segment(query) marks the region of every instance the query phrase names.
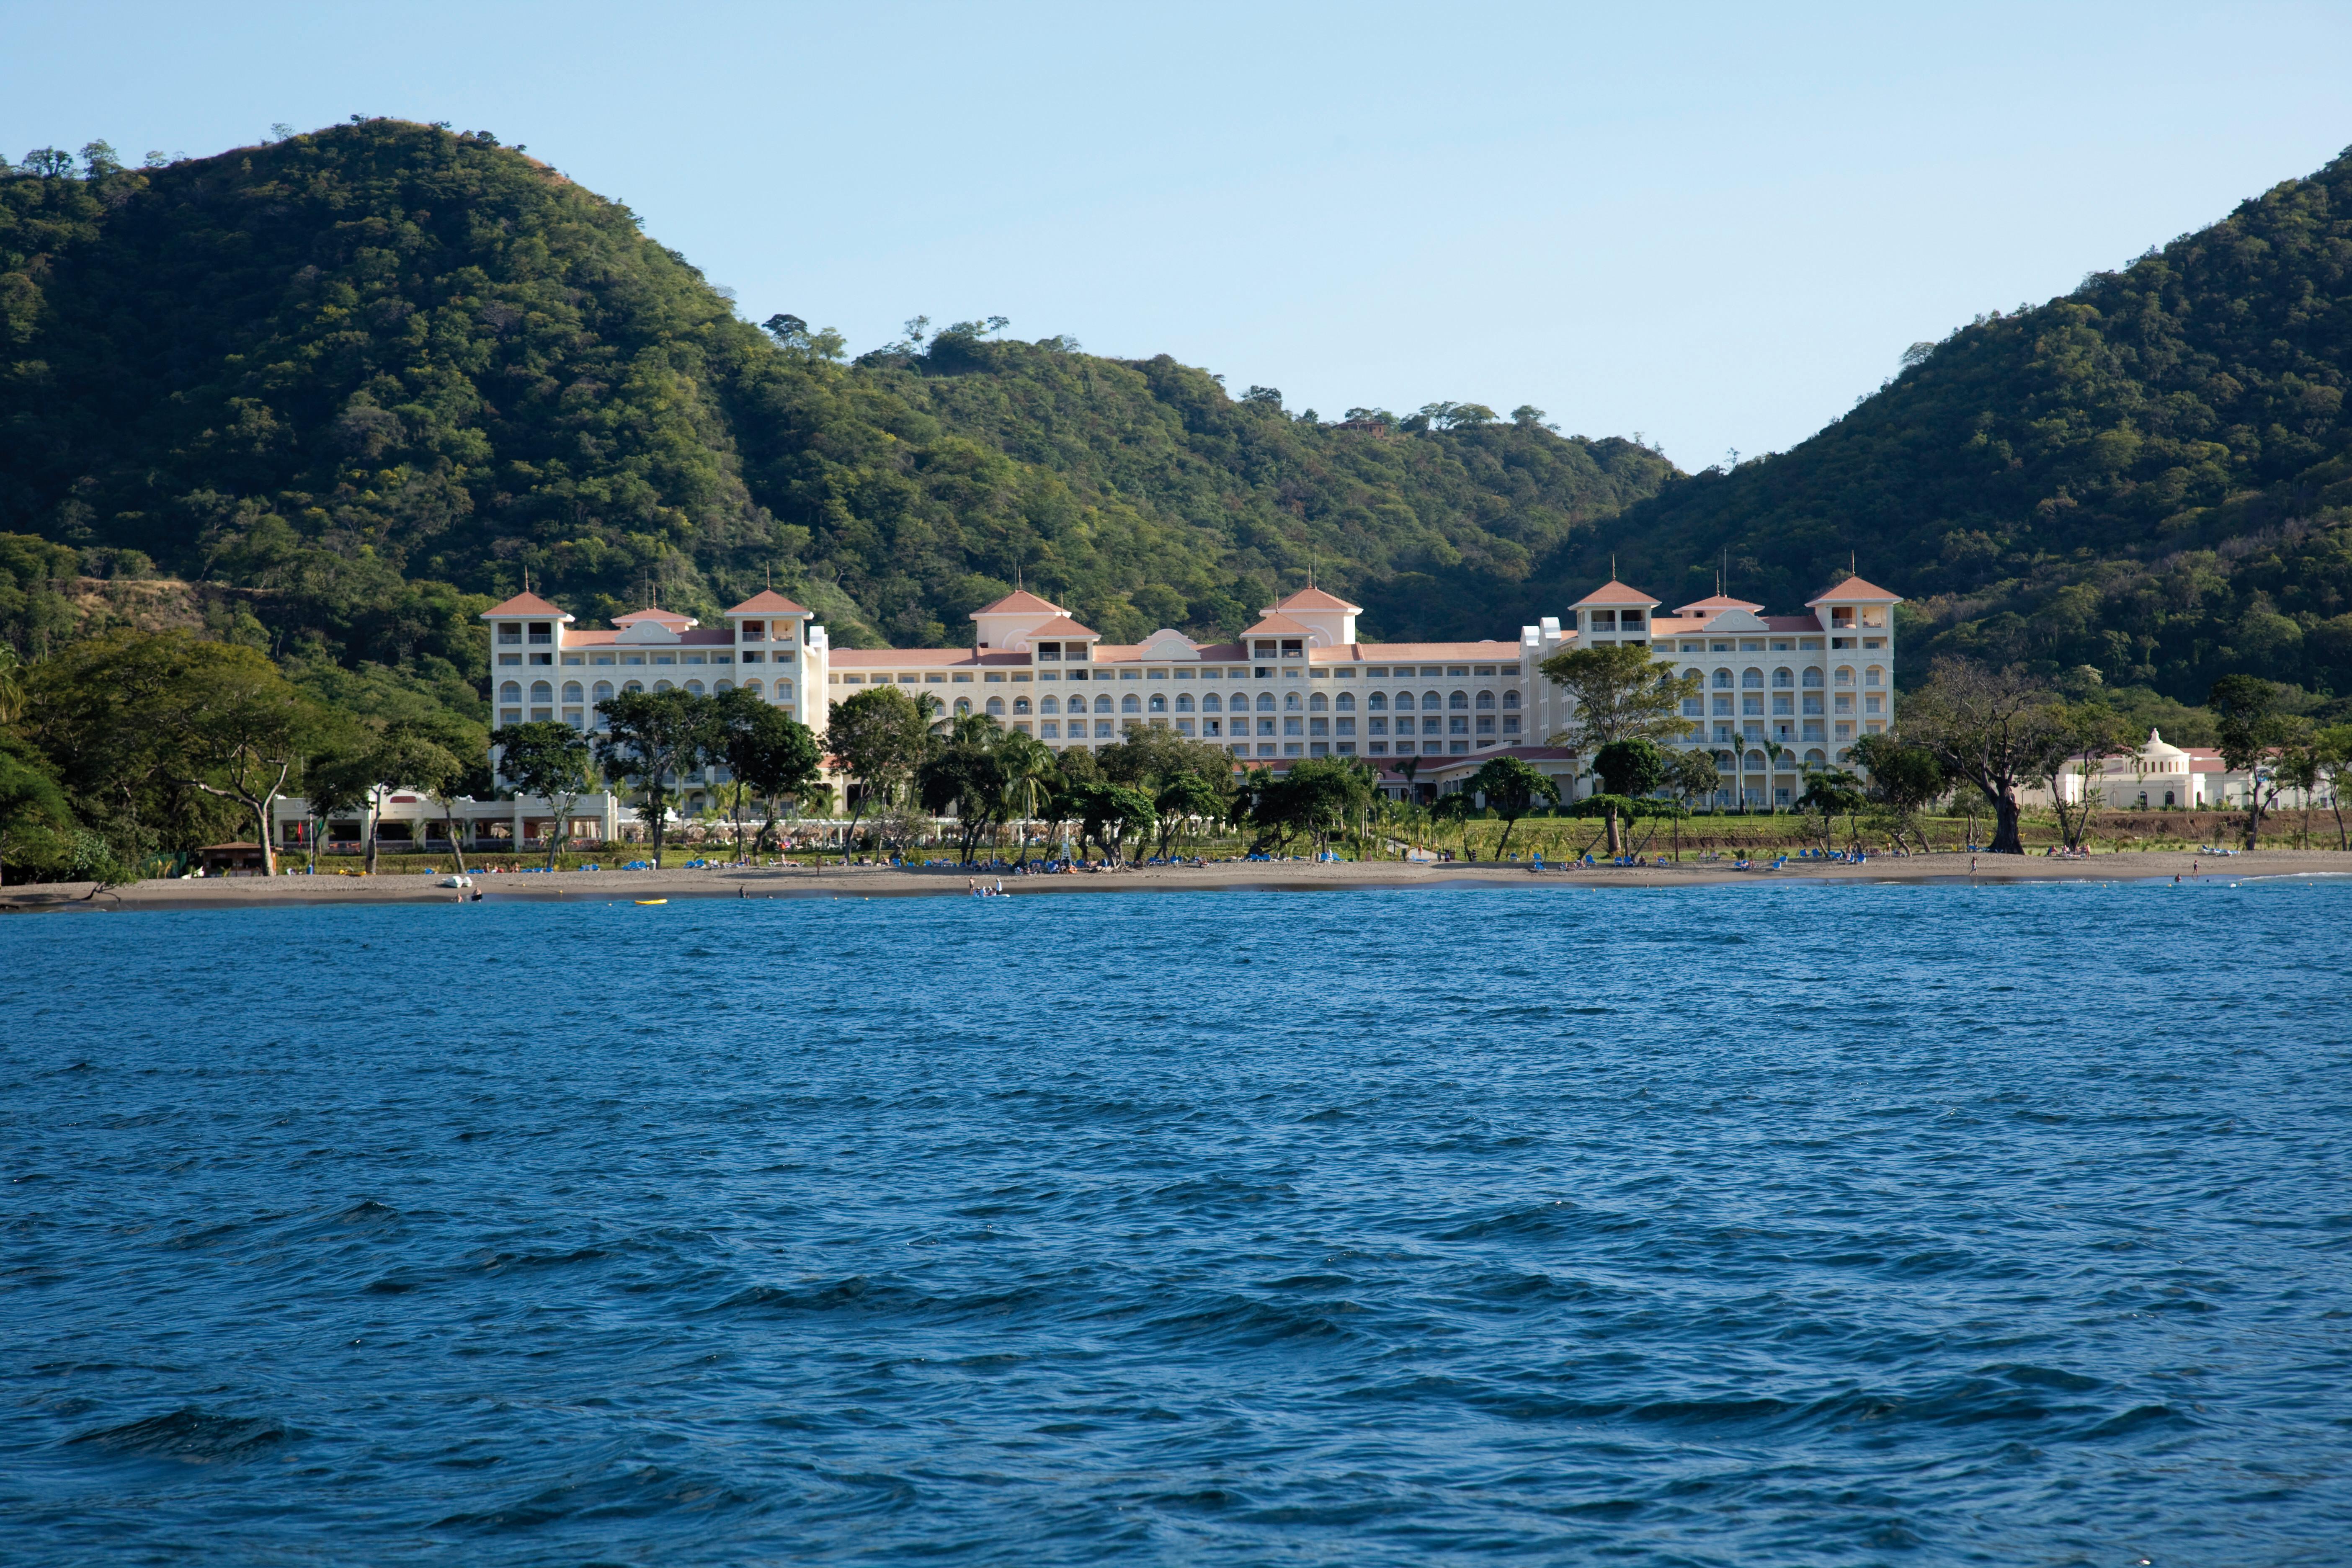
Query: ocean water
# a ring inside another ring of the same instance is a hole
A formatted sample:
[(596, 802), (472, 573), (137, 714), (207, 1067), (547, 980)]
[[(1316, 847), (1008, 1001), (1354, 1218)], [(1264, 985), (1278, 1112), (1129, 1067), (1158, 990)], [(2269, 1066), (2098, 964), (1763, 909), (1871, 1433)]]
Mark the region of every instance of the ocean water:
[(2219, 879), (2206, 884), (1573, 889), (426, 907), (16, 918), (0, 926), (0, 1560), (22, 1563), (1586, 1563), (1622, 1564), (2314, 1564), (2352, 1557), (2352, 886)]

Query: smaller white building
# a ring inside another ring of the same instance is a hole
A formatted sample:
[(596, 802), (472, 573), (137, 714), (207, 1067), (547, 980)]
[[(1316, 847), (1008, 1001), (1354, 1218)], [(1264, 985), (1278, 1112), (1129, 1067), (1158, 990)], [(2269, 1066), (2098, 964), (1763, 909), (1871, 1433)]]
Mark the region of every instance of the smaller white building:
[(2086, 791), (2097, 791), (2099, 806), (2115, 810), (2220, 809), (2245, 805), (2250, 775), (2228, 770), (2219, 752), (2210, 748), (2177, 746), (2166, 742), (2153, 727), (2146, 742), (2135, 752), (2100, 759), (2094, 769), (2085, 769), (2084, 758), (2072, 763), (2058, 781), (2059, 798), (2070, 805), (2083, 803)]

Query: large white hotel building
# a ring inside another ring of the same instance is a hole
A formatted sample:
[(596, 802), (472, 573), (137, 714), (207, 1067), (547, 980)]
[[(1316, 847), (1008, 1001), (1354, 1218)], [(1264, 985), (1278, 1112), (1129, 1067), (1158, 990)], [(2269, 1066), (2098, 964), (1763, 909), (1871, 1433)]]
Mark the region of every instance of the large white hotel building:
[(970, 648), (836, 649), (807, 608), (770, 591), (727, 610), (719, 627), (657, 607), (618, 617), (610, 629), (579, 629), (560, 607), (526, 593), (489, 610), (494, 723), (554, 720), (593, 731), (601, 703), (623, 689), (752, 690), (823, 734), (829, 703), (879, 683), (935, 696), (944, 717), (982, 712), (1056, 749), (1104, 747), (1136, 727), (1162, 727), (1225, 748), (1241, 766), (1276, 766), (1315, 756), (1359, 757), (1380, 766), (1392, 794), (1406, 787), (1396, 763), (1413, 757), (1418, 786), (1445, 790), (1498, 752), (1520, 755), (1580, 794), (1575, 757), (1546, 742), (1569, 726), (1563, 694), (1537, 668), (1564, 646), (1646, 645), (1664, 666), (1699, 675), (1705, 693), (1685, 703), (1695, 726), (1686, 742), (1727, 758), (1717, 806), (1790, 805), (1807, 768), (1842, 763), (1856, 737), (1885, 729), (1893, 715), (1893, 595), (1852, 576), (1790, 615), (1765, 615), (1760, 605), (1719, 595), (1660, 614), (1661, 602), (1614, 580), (1511, 640), (1383, 644), (1358, 640), (1359, 606), (1313, 586), (1280, 600), (1234, 642), (1203, 645), (1166, 628), (1137, 645), (1110, 645), (1055, 604), (1021, 591), (975, 611)]

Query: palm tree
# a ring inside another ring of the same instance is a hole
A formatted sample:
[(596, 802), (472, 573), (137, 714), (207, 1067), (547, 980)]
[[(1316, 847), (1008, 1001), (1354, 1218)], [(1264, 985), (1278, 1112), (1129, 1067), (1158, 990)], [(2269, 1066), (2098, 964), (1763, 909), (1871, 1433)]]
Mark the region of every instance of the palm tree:
[[(1790, 753), (1789, 750), (1775, 739), (1768, 737), (1760, 742), (1768, 760), (1767, 770), (1767, 791), (1769, 795), (1771, 790), (1770, 778), (1776, 773), (1780, 758)], [(1769, 802), (1771, 815), (1778, 816), (1778, 804), (1776, 795)]]
[(1034, 737), (1019, 731), (1010, 731), (998, 742), (996, 753), (1005, 780), (1003, 805), (1005, 814), (1013, 819), (1021, 842), (1019, 864), (1025, 868), (1027, 844), (1025, 827), (1028, 821), (1036, 818), (1044, 804), (1051, 797), (1051, 781), (1056, 774), (1057, 759), (1053, 752)]

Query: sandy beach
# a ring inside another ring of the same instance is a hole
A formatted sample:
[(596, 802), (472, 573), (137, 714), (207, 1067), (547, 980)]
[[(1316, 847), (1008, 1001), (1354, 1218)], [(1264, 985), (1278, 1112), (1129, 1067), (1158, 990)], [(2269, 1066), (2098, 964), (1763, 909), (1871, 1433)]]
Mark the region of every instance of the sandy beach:
[[(2352, 874), (2352, 857), (2335, 852), (2266, 849), (2223, 858), (2177, 852), (2105, 854), (2085, 860), (1949, 854), (1873, 858), (1862, 864), (1791, 862), (1780, 869), (1738, 870), (1729, 861), (1530, 870), (1525, 864), (1244, 862), (1000, 879), (1006, 894), (1025, 897), (1087, 892), (1246, 890), (1313, 892), (1372, 888), (1570, 887), (1632, 889), (1793, 882), (1862, 884), (2218, 879)], [(613, 901), (651, 899), (844, 898), (963, 895), (972, 873), (958, 868), (825, 867), (484, 874), (474, 879), (484, 900)], [(0, 912), (172, 910), (298, 905), (453, 902), (470, 896), (426, 874), (357, 876), (331, 875), (148, 881), (91, 896), (89, 884), (41, 884), (0, 891)]]

